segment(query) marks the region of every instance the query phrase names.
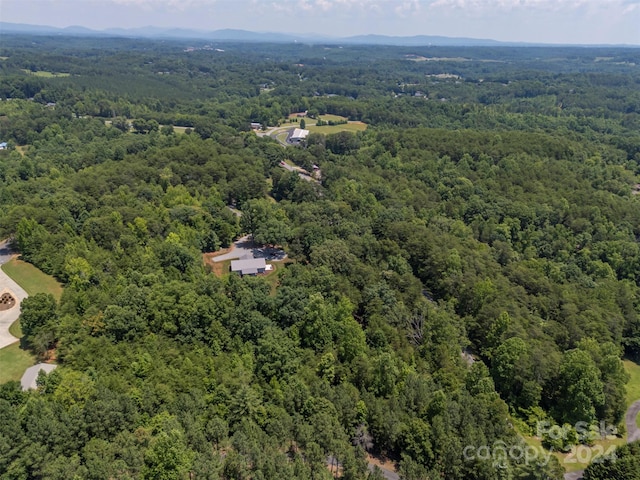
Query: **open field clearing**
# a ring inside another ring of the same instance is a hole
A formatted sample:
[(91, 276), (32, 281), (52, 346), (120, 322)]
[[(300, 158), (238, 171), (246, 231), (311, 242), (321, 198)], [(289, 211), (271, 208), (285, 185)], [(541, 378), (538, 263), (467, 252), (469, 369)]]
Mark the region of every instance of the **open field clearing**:
[(63, 73), (44, 71), (32, 71), (27, 69), (23, 69), (24, 72), (35, 76), (47, 78), (65, 77), (69, 77), (71, 75), (68, 73)]
[(360, 122), (349, 122), (351, 123), (336, 125), (328, 126), (321, 126), (311, 125), (306, 127), (310, 132), (314, 133), (333, 134), (345, 131), (352, 132), (356, 132), (365, 131), (367, 128), (367, 124)]
[(22, 349), (20, 341), (15, 343), (4, 348), (0, 349), (0, 384), (10, 381), (18, 381), (24, 373), (26, 369), (35, 363), (35, 357), (27, 351)]
[(30, 295), (34, 295), (37, 293), (50, 293), (59, 301), (63, 291), (62, 285), (53, 277), (44, 273), (30, 263), (14, 258), (2, 266), (3, 270)]

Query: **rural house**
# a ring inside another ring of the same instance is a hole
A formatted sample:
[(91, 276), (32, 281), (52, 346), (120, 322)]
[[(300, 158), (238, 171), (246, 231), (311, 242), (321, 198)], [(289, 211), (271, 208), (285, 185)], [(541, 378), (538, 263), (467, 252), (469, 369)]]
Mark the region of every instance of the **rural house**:
[(297, 128), (296, 127), (289, 140), (289, 142), (294, 144), (298, 144), (305, 140), (309, 133), (309, 130)]
[(255, 258), (251, 259), (235, 260), (231, 261), (231, 271), (239, 273), (243, 276), (246, 275), (256, 275), (259, 273), (263, 273), (267, 270), (267, 266), (264, 258)]

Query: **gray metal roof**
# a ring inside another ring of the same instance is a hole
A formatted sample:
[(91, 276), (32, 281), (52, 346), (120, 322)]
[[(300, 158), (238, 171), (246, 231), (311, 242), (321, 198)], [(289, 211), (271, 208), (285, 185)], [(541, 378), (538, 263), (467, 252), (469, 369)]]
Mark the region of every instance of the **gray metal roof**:
[(231, 261), (231, 272), (239, 272), (243, 274), (257, 274), (259, 270), (264, 270), (266, 267), (266, 263), (264, 258), (254, 258), (250, 259), (235, 260)]
[(31, 389), (36, 389), (37, 387), (36, 381), (39, 373), (42, 370), (49, 373), (57, 368), (57, 365), (53, 364), (47, 364), (41, 363), (28, 368), (27, 368), (21, 379), (21, 386), (23, 391)]

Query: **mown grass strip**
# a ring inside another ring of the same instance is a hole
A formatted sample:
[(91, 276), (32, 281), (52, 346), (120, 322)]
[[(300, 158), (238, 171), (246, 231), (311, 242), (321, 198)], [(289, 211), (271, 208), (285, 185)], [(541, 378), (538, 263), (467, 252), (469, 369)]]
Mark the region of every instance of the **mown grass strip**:
[(29, 296), (39, 293), (47, 293), (51, 294), (59, 301), (63, 291), (63, 286), (53, 277), (46, 274), (28, 262), (13, 258), (1, 267), (4, 272), (26, 291)]

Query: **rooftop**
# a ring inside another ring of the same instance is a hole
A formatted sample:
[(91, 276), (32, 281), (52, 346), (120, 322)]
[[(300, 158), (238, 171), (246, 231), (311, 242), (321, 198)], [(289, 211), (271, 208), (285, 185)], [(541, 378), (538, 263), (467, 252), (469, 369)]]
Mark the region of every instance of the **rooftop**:
[(244, 275), (254, 275), (266, 269), (266, 262), (264, 258), (255, 258), (249, 259), (235, 260), (231, 261), (231, 272), (238, 272)]
[(307, 137), (309, 133), (309, 130), (297, 128), (296, 127), (291, 137), (292, 140), (297, 139), (303, 139)]

